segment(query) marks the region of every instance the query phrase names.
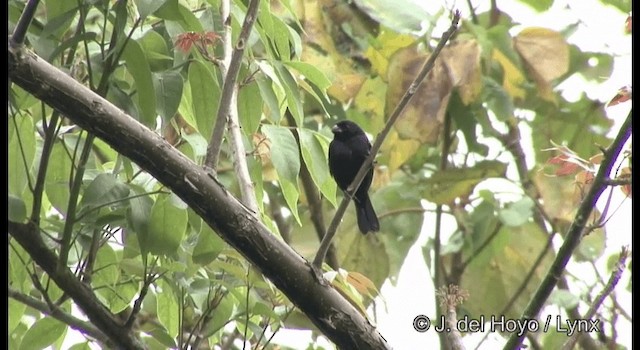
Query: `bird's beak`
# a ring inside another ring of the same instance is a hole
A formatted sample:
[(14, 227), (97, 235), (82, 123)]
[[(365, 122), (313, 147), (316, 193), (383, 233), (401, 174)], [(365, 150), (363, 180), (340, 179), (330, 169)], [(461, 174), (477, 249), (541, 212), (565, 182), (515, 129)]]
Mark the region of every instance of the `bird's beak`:
[(334, 125), (331, 130), (333, 134), (338, 134), (342, 132), (342, 130), (338, 125)]

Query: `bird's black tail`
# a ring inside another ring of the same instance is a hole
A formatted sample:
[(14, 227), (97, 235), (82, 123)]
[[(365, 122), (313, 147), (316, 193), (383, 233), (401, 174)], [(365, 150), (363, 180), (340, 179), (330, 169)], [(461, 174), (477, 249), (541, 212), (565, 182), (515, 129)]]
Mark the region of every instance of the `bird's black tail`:
[(369, 197), (370, 196), (366, 195), (358, 201), (356, 198), (355, 202), (357, 218), (358, 226), (360, 230), (363, 234), (370, 232), (375, 232), (379, 231), (379, 222)]

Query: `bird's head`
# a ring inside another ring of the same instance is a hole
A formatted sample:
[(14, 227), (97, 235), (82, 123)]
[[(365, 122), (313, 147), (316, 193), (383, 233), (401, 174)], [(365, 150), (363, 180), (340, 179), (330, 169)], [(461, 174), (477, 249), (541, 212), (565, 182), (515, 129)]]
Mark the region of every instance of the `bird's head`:
[(345, 140), (358, 135), (364, 134), (364, 131), (355, 123), (351, 121), (345, 120), (337, 123), (333, 126), (331, 130), (337, 140), (338, 139)]

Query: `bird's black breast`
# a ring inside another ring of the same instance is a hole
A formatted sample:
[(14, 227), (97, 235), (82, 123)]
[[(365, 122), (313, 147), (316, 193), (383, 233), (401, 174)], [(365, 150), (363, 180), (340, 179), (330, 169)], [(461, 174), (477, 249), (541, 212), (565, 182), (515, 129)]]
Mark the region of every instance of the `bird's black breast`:
[(355, 176), (361, 164), (355, 165), (355, 158), (352, 151), (345, 142), (338, 140), (334, 140), (330, 143), (329, 152), (329, 168), (331, 174), (334, 178), (339, 187), (343, 190), (347, 190), (346, 189)]

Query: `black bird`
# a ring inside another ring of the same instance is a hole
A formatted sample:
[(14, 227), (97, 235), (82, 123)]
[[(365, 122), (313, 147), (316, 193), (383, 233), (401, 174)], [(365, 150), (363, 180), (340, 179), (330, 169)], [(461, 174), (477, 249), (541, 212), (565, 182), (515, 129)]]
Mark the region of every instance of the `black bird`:
[[(329, 152), (328, 159), (330, 172), (341, 190), (346, 191), (348, 187), (354, 179), (361, 166), (370, 152), (371, 145), (363, 130), (356, 123), (349, 121), (339, 121), (332, 129), (334, 138), (329, 146)], [(371, 184), (373, 175), (373, 166), (367, 173), (353, 197), (356, 210), (358, 226), (360, 230), (363, 234), (379, 231), (379, 222), (369, 197), (368, 190)]]

